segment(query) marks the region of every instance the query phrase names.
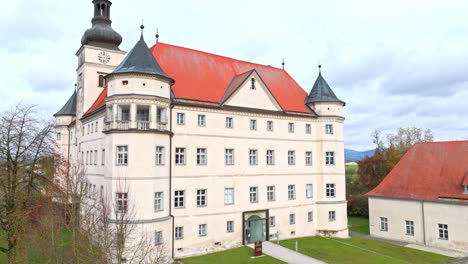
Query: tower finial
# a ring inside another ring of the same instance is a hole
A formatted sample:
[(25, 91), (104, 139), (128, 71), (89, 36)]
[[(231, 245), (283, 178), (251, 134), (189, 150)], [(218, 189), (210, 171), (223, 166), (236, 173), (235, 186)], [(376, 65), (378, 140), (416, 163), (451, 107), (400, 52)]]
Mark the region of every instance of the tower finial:
[(156, 36), (155, 34), (156, 39), (156, 43), (158, 43), (159, 38), (158, 27), (156, 30)]
[(144, 23), (144, 19), (142, 19), (142, 23), (140, 27), (141, 31), (141, 38), (143, 38), (144, 28), (145, 28)]
[(282, 68), (284, 71), (285, 67), (285, 62), (283, 57), (282, 59)]
[(322, 65), (319, 63), (318, 67), (319, 69), (319, 73), (321, 73), (321, 69)]

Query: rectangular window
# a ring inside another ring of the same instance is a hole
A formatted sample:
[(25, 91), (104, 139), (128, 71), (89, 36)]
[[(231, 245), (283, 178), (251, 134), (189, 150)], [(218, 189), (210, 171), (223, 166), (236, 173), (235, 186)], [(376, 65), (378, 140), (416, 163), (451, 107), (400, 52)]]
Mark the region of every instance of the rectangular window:
[(206, 116), (201, 114), (199, 114), (198, 117), (198, 126), (206, 126)]
[(306, 198), (311, 199), (309, 198), (313, 198), (313, 184), (306, 184)]
[(207, 225), (205, 224), (200, 224), (199, 227), (199, 236), (206, 236), (207, 234)]
[(311, 166), (312, 164), (312, 152), (310, 151), (306, 151), (305, 154), (305, 162), (307, 166)]
[(439, 238), (444, 240), (448, 240), (449, 236), (448, 235), (448, 225), (446, 224), (438, 224), (439, 230)]
[(234, 165), (234, 149), (225, 149), (225, 165)]
[(253, 203), (254, 203), (258, 202), (258, 187), (250, 187), (250, 202)]
[(119, 106), (119, 109), (117, 119), (120, 121), (130, 121), (130, 107), (128, 106)]
[(58, 132), (56, 134), (56, 140), (59, 141), (61, 140), (61, 134), (62, 133)]
[(226, 117), (226, 128), (233, 128), (233, 118), (231, 117)]
[(250, 122), (250, 130), (257, 130), (257, 120), (253, 119), (251, 119)]
[(93, 165), (93, 151), (91, 150), (89, 154), (90, 155), (89, 158), (90, 158), (89, 165)]
[(150, 121), (150, 110), (148, 106), (138, 106), (137, 109), (137, 115), (136, 117), (137, 121), (146, 122)]
[(269, 225), (270, 227), (274, 227), (275, 225), (275, 216), (269, 216)]
[(96, 121), (95, 126), (95, 132), (98, 132), (98, 121)]
[(326, 165), (334, 165), (335, 163), (334, 156), (334, 152), (326, 152), (325, 155), (326, 161)]
[(89, 163), (89, 151), (86, 151), (86, 155), (85, 164), (88, 165)]
[(295, 185), (288, 185), (288, 200), (294, 200), (296, 198), (296, 194)]
[(207, 149), (205, 148), (197, 148), (197, 165), (206, 165), (207, 163)]
[(163, 146), (156, 146), (156, 165), (164, 165), (165, 163), (165, 147)]
[(183, 239), (183, 227), (175, 227), (175, 239)]
[(414, 221), (405, 220), (406, 224), (406, 235), (414, 236)]
[(178, 125), (184, 125), (185, 123), (185, 114), (183, 113), (177, 113), (177, 117), (176, 120)]
[(295, 223), (295, 214), (289, 214), (289, 223), (290, 225), (294, 225)]
[(226, 224), (227, 232), (234, 232), (234, 221), (227, 221)]
[(294, 123), (288, 123), (288, 132), (290, 133), (294, 133)]
[(174, 207), (177, 208), (183, 208), (185, 205), (185, 191), (181, 190), (176, 190), (174, 193)]
[(224, 191), (224, 204), (227, 205), (234, 204), (234, 188), (225, 188)]
[(326, 197), (335, 197), (335, 184), (331, 183), (327, 183), (326, 186)]
[(258, 165), (258, 151), (255, 149), (250, 149), (249, 152), (249, 164), (252, 165)]
[(388, 232), (388, 218), (386, 217), (380, 217), (380, 230), (383, 231)]
[(105, 164), (105, 149), (102, 149), (101, 158), (101, 165), (104, 166)]
[(328, 212), (329, 214), (329, 219), (330, 223), (331, 221), (335, 221), (336, 219), (336, 212), (334, 211), (330, 211)]
[(328, 134), (333, 134), (333, 125), (331, 124), (326, 124), (325, 127), (325, 133)]
[(274, 201), (275, 199), (275, 186), (267, 186), (267, 200), (270, 201)]
[(94, 165), (97, 165), (98, 161), (98, 150), (94, 150)]
[(308, 222), (312, 222), (313, 220), (313, 213), (314, 212), (310, 211), (308, 213)]
[(155, 245), (159, 245), (163, 243), (163, 235), (162, 231), (155, 231)]
[(155, 212), (160, 211), (162, 211), (164, 206), (163, 201), (163, 192), (155, 192), (154, 195), (154, 210)]
[(88, 124), (87, 127), (87, 135), (91, 134), (90, 133), (90, 124)]
[(305, 133), (307, 134), (311, 134), (311, 124), (306, 124), (305, 127)]
[(273, 121), (268, 120), (267, 123), (267, 131), (273, 131)]
[(117, 165), (127, 165), (128, 163), (128, 146), (117, 146)]
[(117, 211), (121, 213), (125, 213), (127, 211), (128, 205), (128, 193), (116, 193), (117, 205)]
[(184, 148), (176, 148), (175, 159), (175, 164), (178, 165), (185, 165), (186, 161), (185, 152), (186, 154), (186, 149)]
[(269, 165), (274, 165), (274, 150), (267, 150), (266, 153), (266, 164)]
[(468, 186), (464, 186), (464, 193), (467, 194), (468, 194)]
[(205, 207), (207, 204), (207, 190), (205, 189), (200, 189), (198, 190), (197, 191), (197, 198), (196, 196), (197, 207)]
[(295, 151), (290, 150), (289, 152), (288, 150), (288, 165), (295, 165)]

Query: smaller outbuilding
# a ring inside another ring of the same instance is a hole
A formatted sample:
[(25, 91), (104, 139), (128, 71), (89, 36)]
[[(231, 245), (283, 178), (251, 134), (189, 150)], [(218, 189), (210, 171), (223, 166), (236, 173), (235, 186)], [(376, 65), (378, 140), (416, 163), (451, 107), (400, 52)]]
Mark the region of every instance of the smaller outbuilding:
[(374, 189), (367, 194), (369, 201), (369, 220), (371, 236), (442, 248), (459, 250), (468, 252), (468, 141), (418, 143), (412, 146), (382, 182)]

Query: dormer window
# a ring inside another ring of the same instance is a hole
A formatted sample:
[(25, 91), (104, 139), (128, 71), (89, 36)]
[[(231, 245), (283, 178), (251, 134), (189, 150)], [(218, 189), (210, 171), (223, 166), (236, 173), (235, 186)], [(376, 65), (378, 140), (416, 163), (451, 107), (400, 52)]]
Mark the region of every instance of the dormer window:
[(464, 194), (468, 194), (468, 185), (466, 186), (464, 186)]
[(128, 85), (128, 80), (123, 80), (122, 83), (124, 85)]
[(253, 78), (251, 78), (251, 89), (254, 90), (256, 89), (255, 84), (255, 79)]

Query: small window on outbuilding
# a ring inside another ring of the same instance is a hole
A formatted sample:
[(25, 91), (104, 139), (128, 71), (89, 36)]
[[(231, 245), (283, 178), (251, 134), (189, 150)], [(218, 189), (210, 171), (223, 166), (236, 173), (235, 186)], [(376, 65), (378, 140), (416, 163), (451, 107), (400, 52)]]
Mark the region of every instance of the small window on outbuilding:
[(251, 78), (251, 89), (254, 90), (256, 89), (255, 82), (255, 78)]
[(468, 185), (466, 186), (464, 186), (464, 194), (468, 194)]

